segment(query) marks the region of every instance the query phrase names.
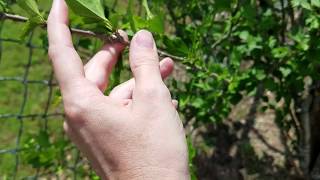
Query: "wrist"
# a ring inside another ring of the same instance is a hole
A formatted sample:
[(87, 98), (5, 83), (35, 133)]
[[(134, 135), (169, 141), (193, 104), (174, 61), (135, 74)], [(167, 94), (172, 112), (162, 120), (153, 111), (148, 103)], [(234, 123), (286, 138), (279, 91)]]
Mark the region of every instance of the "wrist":
[[(169, 180), (189, 180), (190, 178), (188, 162), (187, 158), (183, 154), (181, 157), (176, 155), (174, 160), (173, 158), (164, 160), (159, 160), (155, 162), (148, 161), (140, 162), (138, 160), (142, 158), (135, 159), (121, 158), (121, 161), (111, 163), (110, 161), (108, 162), (101, 161), (94, 166), (97, 173), (102, 179), (111, 180), (124, 180), (128, 179), (132, 180), (149, 179), (155, 180), (159, 179), (164, 180), (168, 179)], [(103, 159), (102, 157), (98, 159)], [(126, 159), (125, 161), (122, 159)], [(113, 166), (109, 165), (113, 164)]]
[(179, 170), (175, 170), (166, 168), (154, 167), (144, 167), (140, 168), (137, 168), (124, 171), (113, 172), (110, 179), (120, 179), (118, 180), (127, 179), (135, 180), (146, 179), (150, 179), (155, 180), (159, 179), (164, 180), (189, 180), (190, 178), (189, 170), (187, 169)]

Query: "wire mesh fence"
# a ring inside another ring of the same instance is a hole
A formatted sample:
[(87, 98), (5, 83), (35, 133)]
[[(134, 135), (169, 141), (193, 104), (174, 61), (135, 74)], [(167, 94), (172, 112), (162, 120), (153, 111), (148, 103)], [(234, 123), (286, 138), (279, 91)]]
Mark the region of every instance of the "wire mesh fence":
[[(86, 178), (93, 179), (99, 178), (92, 171), (88, 162), (80, 153), (75, 146), (70, 143), (63, 130), (63, 125), (64, 116), (59, 89), (47, 55), (48, 45), (45, 24), (37, 28), (27, 37), (22, 40), (19, 36), (23, 29), (24, 24), (28, 20), (25, 16), (20, 16), (21, 9), (17, 8), (15, 1), (6, 1), (10, 7), (10, 12), (0, 12), (0, 120), (1, 124), (0, 129), (0, 179), (32, 179), (45, 178), (68, 179)], [(70, 28), (75, 46), (84, 61), (88, 60), (101, 46), (106, 41), (110, 41), (114, 40), (114, 36), (108, 36), (77, 28)], [(119, 61), (119, 66), (111, 77), (109, 85), (110, 89), (122, 81), (127, 80), (130, 76), (129, 67), (128, 62)], [(159, 57), (169, 57), (181, 62), (186, 60), (186, 58), (173, 55), (158, 49)], [(118, 4), (118, 0), (114, 0), (109, 10), (111, 13), (121, 6), (122, 11), (126, 11), (124, 4)], [(48, 13), (50, 1), (38, 1), (44, 13)], [(127, 52), (120, 57), (127, 58)], [(138, 8), (140, 12), (143, 8)]]
[[(21, 40), (17, 37), (23, 25), (18, 20), (5, 18), (0, 18), (0, 119), (1, 123), (0, 130), (0, 179), (36, 179), (42, 177), (54, 177), (59, 179), (83, 177), (94, 177), (86, 160), (82, 159), (77, 149), (69, 143), (62, 130), (62, 124), (64, 117), (63, 111), (61, 107), (59, 92), (47, 55), (47, 46), (46, 33), (44, 29), (38, 28), (29, 35), (25, 40)], [(81, 37), (75, 37), (77, 48), (81, 42)]]

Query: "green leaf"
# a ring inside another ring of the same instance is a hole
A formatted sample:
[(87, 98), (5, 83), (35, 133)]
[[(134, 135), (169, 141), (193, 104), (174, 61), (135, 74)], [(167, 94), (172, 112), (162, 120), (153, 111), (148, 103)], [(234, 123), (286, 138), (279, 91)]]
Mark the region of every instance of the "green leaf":
[(309, 43), (310, 41), (310, 36), (301, 31), (297, 32), (294, 36), (293, 34), (292, 38), (296, 43), (296, 48), (303, 51), (307, 51), (310, 47)]
[(7, 7), (7, 3), (2, 0), (0, 0), (0, 11), (5, 12), (7, 12), (8, 11)]
[(170, 36), (172, 37), (164, 36), (163, 41), (166, 47), (166, 50), (170, 53), (174, 54), (175, 55), (182, 56), (186, 57), (187, 56), (189, 52), (189, 48), (188, 47), (182, 39), (178, 37)]
[(277, 42), (277, 39), (275, 37), (271, 36), (272, 37), (269, 37), (268, 41), (268, 45), (270, 48), (274, 48)]
[(311, 10), (311, 6), (309, 2), (307, 1), (309, 0), (290, 0), (293, 2), (291, 2), (293, 7), (299, 7), (300, 6), (306, 9)]
[(311, 29), (318, 29), (320, 26), (320, 24), (317, 16), (313, 15), (312, 15), (308, 17), (305, 22), (306, 22), (306, 23), (310, 28)]
[(109, 17), (110, 22), (112, 23), (113, 27), (117, 29), (119, 26), (119, 24), (121, 17), (119, 14), (111, 14)]
[(40, 132), (37, 138), (37, 141), (41, 147), (49, 147), (51, 143), (50, 144), (49, 136), (48, 132), (44, 131), (40, 131)]
[(272, 53), (273, 57), (281, 59), (282, 58), (286, 57), (289, 53), (290, 51), (288, 47), (280, 47), (272, 49)]
[(252, 70), (253, 75), (255, 76), (257, 80), (261, 81), (265, 79), (267, 77), (264, 71), (262, 70), (254, 70), (256, 69)]
[(29, 17), (41, 16), (40, 12), (38, 8), (37, 2), (34, 0), (18, 0), (17, 2), (18, 4), (22, 9), (28, 13), (28, 17), (31, 18)]
[(313, 6), (320, 7), (320, 0), (311, 0), (311, 3)]
[(246, 41), (247, 41), (250, 36), (249, 32), (247, 31), (241, 31), (239, 34), (240, 39)]
[(139, 30), (144, 29), (148, 27), (148, 21), (144, 19), (139, 16), (135, 16), (134, 14), (133, 19), (135, 26), (136, 30)]
[(37, 2), (34, 0), (18, 0), (17, 2), (20, 7), (25, 11), (26, 11), (28, 15), (27, 15), (29, 19), (23, 28), (22, 33), (20, 37), (22, 39), (24, 38), (34, 30), (38, 25), (45, 24), (45, 20), (41, 14), (38, 7)]
[(24, 26), (22, 30), (22, 32), (20, 36), (20, 39), (23, 39), (27, 36), (36, 28), (38, 24), (35, 23), (29, 20), (28, 20)]
[(106, 18), (104, 12), (104, 8), (101, 0), (67, 0), (66, 2), (71, 9), (76, 15), (81, 16), (86, 23), (96, 23), (103, 24), (106, 29), (111, 32), (114, 30), (112, 25), (110, 21)]
[(162, 16), (157, 16), (153, 17), (154, 18), (148, 20), (149, 27), (148, 29), (153, 32), (155, 33), (162, 34), (164, 33), (165, 29), (164, 24), (164, 20)]
[(28, 16), (30, 22), (35, 25), (43, 24), (45, 23), (45, 19), (44, 18), (41, 14), (37, 5), (37, 2), (34, 0), (18, 0), (17, 2), (20, 7), (25, 11), (27, 12), (27, 16)]
[(204, 99), (200, 98), (195, 98), (197, 99), (193, 99), (195, 100), (191, 102), (192, 106), (196, 108), (200, 108), (203, 107), (203, 106), (205, 103)]
[(282, 74), (285, 78), (289, 75), (291, 74), (292, 70), (288, 68), (280, 67), (280, 69), (279, 69)]

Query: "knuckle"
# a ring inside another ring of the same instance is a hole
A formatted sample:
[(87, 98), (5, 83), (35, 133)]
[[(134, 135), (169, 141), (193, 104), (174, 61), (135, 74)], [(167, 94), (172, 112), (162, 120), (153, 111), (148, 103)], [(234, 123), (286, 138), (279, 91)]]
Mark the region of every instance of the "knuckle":
[(85, 115), (88, 110), (89, 106), (87, 102), (85, 100), (77, 98), (73, 99), (75, 100), (66, 101), (64, 107), (65, 105), (65, 113), (69, 120), (72, 121), (83, 121)]
[(132, 69), (135, 71), (139, 70), (137, 69), (150, 68), (148, 67), (153, 68), (158, 68), (158, 67), (155, 63), (149, 62), (134, 62), (132, 65)]
[(158, 59), (155, 57), (143, 54), (140, 55), (135, 57), (134, 61), (132, 63), (132, 67), (133, 69), (137, 69), (141, 67), (142, 66), (157, 66), (155, 67), (159, 66), (158, 63)]
[(140, 89), (140, 93), (145, 97), (148, 99), (156, 99), (169, 98), (171, 97), (170, 93), (168, 89), (165, 85), (151, 85)]
[(57, 46), (51, 45), (50, 45), (48, 49), (48, 53), (50, 58), (52, 59), (56, 58), (56, 57), (59, 52), (59, 50)]

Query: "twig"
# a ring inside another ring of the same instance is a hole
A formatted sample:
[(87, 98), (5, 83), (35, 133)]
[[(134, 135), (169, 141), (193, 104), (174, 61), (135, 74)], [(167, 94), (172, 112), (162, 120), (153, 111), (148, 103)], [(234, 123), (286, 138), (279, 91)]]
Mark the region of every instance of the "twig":
[(219, 45), (229, 38), (233, 32), (237, 29), (239, 18), (236, 19), (235, 22), (233, 22), (235, 15), (236, 14), (238, 10), (240, 5), (240, 1), (238, 0), (236, 4), (236, 6), (231, 14), (230, 20), (231, 22), (230, 26), (227, 32), (211, 46), (212, 51), (213, 50), (216, 49)]
[(236, 28), (235, 28), (233, 24), (232, 24), (230, 28), (229, 29), (226, 34), (225, 34), (211, 46), (211, 49), (215, 50), (213, 49), (215, 49), (222, 43), (229, 38)]
[(303, 131), (301, 125), (301, 123), (298, 118), (297, 115), (295, 107), (295, 103), (294, 100), (291, 100), (291, 102), (289, 106), (290, 106), (289, 109), (289, 113), (293, 121), (294, 128), (295, 128), (297, 132), (297, 137), (299, 143), (300, 141), (300, 135), (301, 135)]
[(159, 55), (162, 56), (170, 57), (170, 58), (181, 61), (185, 61), (186, 59), (187, 58), (176, 56), (169, 54), (168, 53), (161, 50), (158, 50)]
[[(117, 33), (110, 35), (98, 34), (88, 30), (84, 30), (75, 28), (70, 28), (70, 30), (73, 34), (77, 34), (83, 36), (92, 37), (96, 37), (105, 41), (111, 42), (115, 42), (115, 41), (127, 44), (129, 42), (125, 42)], [(4, 13), (0, 13), (0, 19), (7, 19), (18, 22), (27, 22), (29, 18), (21, 16), (12, 14)], [(46, 28), (46, 24), (42, 24), (44, 25), (42, 26)]]
[[(125, 44), (129, 44), (130, 42), (125, 41), (118, 33), (118, 32), (113, 33), (115, 34), (109, 35), (100, 34), (87, 30), (80, 29), (74, 28), (70, 28), (70, 30), (73, 34), (77, 34), (83, 36), (91, 37), (95, 37), (108, 42), (120, 42)], [(27, 22), (29, 18), (18, 15), (5, 13), (1, 12), (3, 13), (0, 13), (0, 19), (7, 19), (18, 22)], [(181, 61), (185, 61), (186, 59), (185, 57), (181, 57), (170, 54), (161, 50), (158, 50), (159, 55), (162, 56), (170, 57), (170, 58)], [(46, 28), (46, 24), (43, 24), (43, 27)]]
[(8, 19), (20, 22), (25, 22), (29, 19), (27, 18), (22, 16), (10, 14), (5, 13), (1, 13), (0, 15), (0, 19)]

